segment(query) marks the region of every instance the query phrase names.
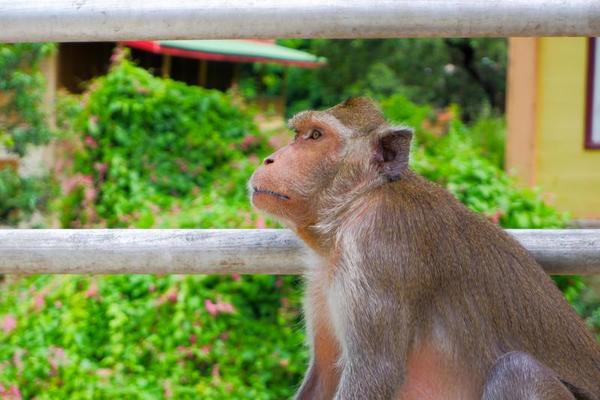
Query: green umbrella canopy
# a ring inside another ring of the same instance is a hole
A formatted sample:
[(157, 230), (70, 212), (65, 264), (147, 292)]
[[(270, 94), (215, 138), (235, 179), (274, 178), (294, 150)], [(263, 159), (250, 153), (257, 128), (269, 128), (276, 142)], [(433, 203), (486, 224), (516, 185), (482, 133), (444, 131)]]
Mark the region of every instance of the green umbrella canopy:
[(318, 67), (325, 64), (326, 60), (306, 52), (278, 45), (271, 41), (247, 40), (168, 40), (164, 41), (128, 41), (123, 43), (127, 46), (155, 53), (182, 57), (217, 61), (240, 62), (254, 62), (275, 63), (310, 68)]

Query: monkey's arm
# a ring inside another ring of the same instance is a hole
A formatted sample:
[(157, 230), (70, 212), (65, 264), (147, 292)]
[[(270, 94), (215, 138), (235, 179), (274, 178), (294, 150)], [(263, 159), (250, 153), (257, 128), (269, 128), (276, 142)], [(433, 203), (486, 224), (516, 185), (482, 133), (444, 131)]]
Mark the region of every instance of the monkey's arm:
[(313, 284), (308, 287), (305, 303), (305, 313), (307, 324), (307, 333), (309, 337), (311, 352), (311, 363), (300, 389), (296, 395), (295, 400), (330, 400), (334, 394), (339, 380), (339, 376), (336, 365), (339, 355), (339, 346), (332, 331), (331, 318), (325, 304), (325, 298), (322, 287)]
[(303, 400), (322, 399), (323, 397), (320, 393), (319, 387), (320, 385), (318, 373), (313, 360), (311, 363), (300, 388), (293, 399), (298, 400)]
[(295, 397), (296, 400), (330, 400), (334, 395), (339, 379), (336, 369), (337, 355), (335, 358), (329, 350), (315, 348), (313, 352), (311, 363), (301, 386)]
[(344, 329), (342, 344), (342, 373), (338, 389), (334, 398), (338, 400), (360, 400), (364, 399), (375, 400), (388, 400), (393, 398), (404, 381), (410, 334), (407, 324), (408, 319), (405, 311), (394, 302), (388, 301), (390, 297), (380, 293), (373, 293), (372, 287), (363, 293), (361, 288), (354, 287), (339, 297), (337, 316), (346, 316), (337, 321)]

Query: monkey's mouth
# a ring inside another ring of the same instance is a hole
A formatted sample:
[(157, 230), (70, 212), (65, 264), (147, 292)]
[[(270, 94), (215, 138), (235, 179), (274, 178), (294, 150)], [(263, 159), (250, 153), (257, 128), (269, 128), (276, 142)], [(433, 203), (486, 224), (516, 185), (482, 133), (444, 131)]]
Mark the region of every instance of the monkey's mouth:
[(253, 187), (253, 193), (254, 195), (259, 194), (265, 194), (273, 196), (280, 199), (286, 200), (290, 200), (290, 197), (286, 195), (273, 191), (264, 189), (260, 189), (256, 187)]

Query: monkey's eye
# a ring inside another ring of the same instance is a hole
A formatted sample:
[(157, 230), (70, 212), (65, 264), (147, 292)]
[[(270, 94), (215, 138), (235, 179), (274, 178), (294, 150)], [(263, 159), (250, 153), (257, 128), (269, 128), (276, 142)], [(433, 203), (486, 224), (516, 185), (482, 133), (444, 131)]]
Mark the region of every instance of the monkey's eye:
[(316, 140), (320, 138), (322, 136), (322, 132), (316, 129), (313, 129), (310, 133), (308, 137), (308, 138), (312, 140)]

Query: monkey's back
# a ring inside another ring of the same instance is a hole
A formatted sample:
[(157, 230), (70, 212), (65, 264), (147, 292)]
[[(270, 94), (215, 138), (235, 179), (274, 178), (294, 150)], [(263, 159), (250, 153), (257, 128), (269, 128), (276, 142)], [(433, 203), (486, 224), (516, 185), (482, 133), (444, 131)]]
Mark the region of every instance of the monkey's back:
[(434, 325), (442, 327), (458, 357), (476, 369), (475, 373), (484, 379), (495, 360), (502, 354), (512, 351), (527, 352), (552, 369), (566, 382), (588, 392), (600, 400), (600, 346), (568, 303), (551, 279), (528, 252), (502, 229), (481, 216), (470, 211), (439, 186), (411, 173), (402, 181), (394, 183), (393, 194), (395, 200), (387, 211), (398, 216), (396, 221), (399, 238), (409, 250), (423, 280), (421, 291), (423, 302), (420, 309), (429, 316), (422, 318), (424, 332), (435, 330)]

